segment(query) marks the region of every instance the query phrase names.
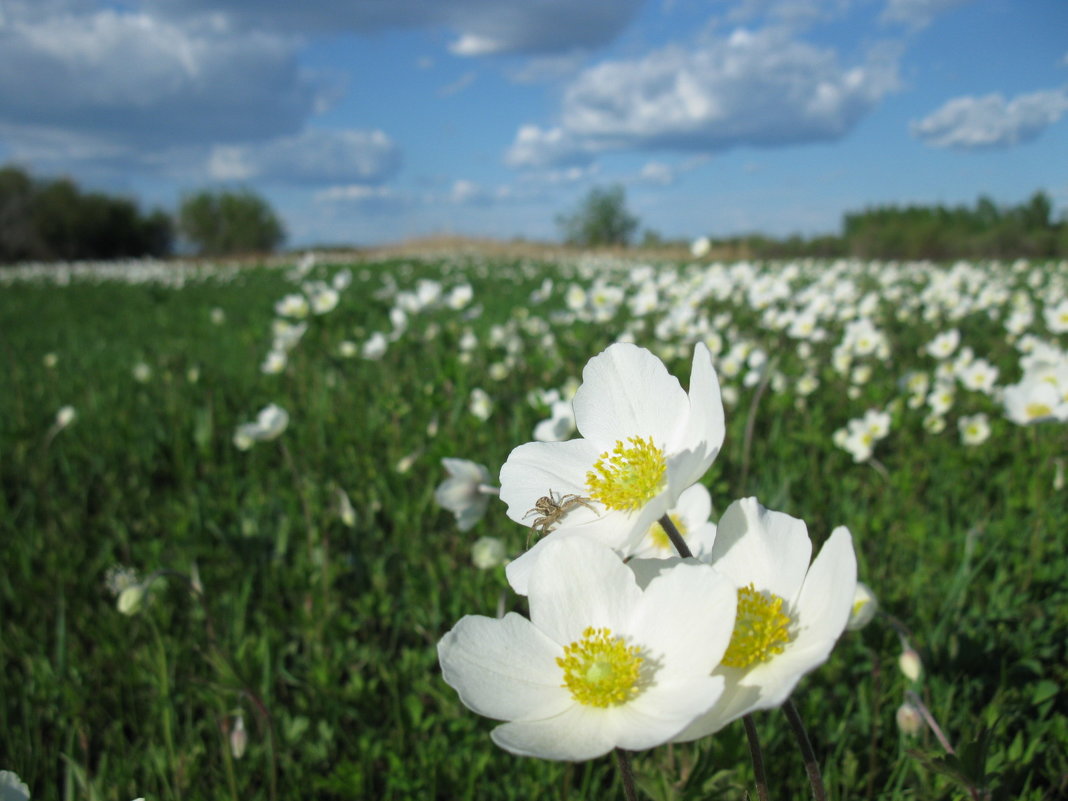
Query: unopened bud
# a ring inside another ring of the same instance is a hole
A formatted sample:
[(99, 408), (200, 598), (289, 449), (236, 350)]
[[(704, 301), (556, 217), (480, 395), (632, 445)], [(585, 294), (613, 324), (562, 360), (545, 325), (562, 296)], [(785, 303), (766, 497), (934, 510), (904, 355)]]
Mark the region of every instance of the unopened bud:
[(910, 647), (906, 647), (899, 657), (898, 664), (901, 671), (910, 681), (917, 682), (922, 674), (922, 663), (919, 655), (915, 650)]
[(475, 542), (472, 548), (472, 560), (475, 566), (480, 569), (489, 569), (501, 564), (505, 561), (506, 553), (504, 544), (500, 539), (492, 537), (482, 537)]
[(864, 627), (873, 619), (878, 609), (878, 602), (871, 589), (865, 583), (857, 582), (852, 606), (849, 619), (846, 625), (847, 630), (858, 630)]
[(243, 719), (243, 715), (238, 714), (229, 736), (231, 752), (234, 759), (241, 759), (245, 752), (247, 747), (248, 738)]
[(133, 584), (122, 590), (117, 599), (117, 607), (119, 612), (125, 615), (131, 616), (140, 611), (144, 597), (145, 589), (143, 585), (139, 584)]
[(906, 700), (896, 711), (896, 720), (899, 730), (907, 736), (912, 737), (918, 735), (923, 726), (923, 718), (918, 708)]
[(356, 512), (346, 492), (342, 488), (337, 488), (336, 493), (338, 505), (338, 514), (341, 521), (347, 528), (354, 528), (356, 524)]
[(61, 430), (69, 425), (73, 422), (76, 416), (76, 412), (73, 406), (67, 405), (60, 408), (57, 413), (55, 423), (56, 430)]

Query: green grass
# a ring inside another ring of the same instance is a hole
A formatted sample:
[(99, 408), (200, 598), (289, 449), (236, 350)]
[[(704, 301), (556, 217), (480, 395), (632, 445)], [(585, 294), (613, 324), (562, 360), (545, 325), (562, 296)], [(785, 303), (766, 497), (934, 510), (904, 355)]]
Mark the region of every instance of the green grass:
[[(631, 317), (625, 308), (605, 322), (557, 320), (569, 281), (590, 285), (590, 276), (573, 264), (439, 260), (351, 265), (356, 277), (335, 311), (313, 319), (282, 375), (261, 375), (275, 301), (298, 288), (279, 270), (248, 270), (231, 279), (194, 281), (179, 290), (144, 284), (76, 282), (66, 287), (18, 283), (0, 288), (0, 660), (0, 768), (17, 771), (37, 799), (596, 799), (622, 796), (611, 759), (570, 766), (514, 757), (494, 747), (487, 734), (494, 724), (466, 710), (438, 672), (435, 643), (462, 615), (524, 608), (499, 569), (476, 571), (469, 552), (477, 536), (498, 536), (517, 555), (528, 537), (496, 504), (474, 530), (461, 534), (432, 498), (446, 455), (474, 459), (495, 472), (543, 415), (527, 402), (529, 391), (560, 386), (619, 334)], [(847, 420), (901, 395), (897, 381), (909, 368), (933, 364), (916, 350), (940, 330), (955, 324), (969, 345), (1002, 367), (1001, 384), (1015, 380), (1015, 356), (999, 324), (978, 310), (956, 321), (893, 318), (895, 303), (882, 303), (877, 313), (894, 346), (855, 399), (828, 363), (838, 331), (817, 348), (822, 384), (802, 408), (791, 388), (755, 395), (739, 381), (723, 451), (706, 478), (718, 511), (745, 494), (805, 520), (817, 545), (839, 524), (852, 530), (861, 574), (922, 655), (925, 675), (912, 686), (896, 667), (901, 640), (885, 618), (843, 638), (827, 664), (802, 681), (795, 695), (834, 799), (950, 799), (970, 797), (929, 731), (912, 740), (898, 733), (894, 717), (909, 688), (917, 690), (961, 756), (968, 779), (1006, 798), (1054, 799), (1068, 789), (1068, 565), (1068, 493), (1054, 486), (1068, 449), (1066, 426), (1014, 427), (984, 395), (962, 393), (940, 436), (924, 431), (921, 412), (898, 407), (890, 436), (875, 449), (884, 472), (854, 461), (830, 439)], [(703, 742), (637, 754), (635, 764), (644, 791), (656, 799), (743, 798), (755, 791), (744, 732), (739, 722)], [(408, 329), (379, 361), (340, 358), (337, 344), (390, 329), (386, 276), (407, 291), (421, 278), (472, 283), (481, 315), (441, 308), (410, 315)], [(757, 713), (773, 798), (804, 798), (808, 791), (801, 760), (781, 712)], [(707, 301), (710, 315), (729, 310), (735, 330), (763, 345), (787, 377), (801, 374), (794, 345), (743, 305), (744, 287), (723, 301)], [(122, 616), (103, 581), (115, 563), (161, 574), (139, 614)], [(290, 411), (291, 423), (280, 439), (241, 452), (231, 442), (234, 429), (271, 401)], [(514, 327), (514, 363), (503, 380), (491, 380), (488, 367), (508, 355), (489, 333), (529, 306), (529, 320)], [(990, 413), (994, 434), (978, 448), (961, 447), (954, 420), (975, 410)], [(483, 424), (466, 408), (475, 386), (494, 397), (494, 414)], [(228, 733), (240, 712), (249, 733), (247, 753), (231, 758)], [(691, 347), (683, 342), (667, 359), (685, 385)], [(550, 301), (533, 306), (528, 297), (547, 275), (558, 279)], [(50, 436), (56, 410), (70, 403), (78, 413), (71, 426)], [(337, 490), (351, 498), (357, 521), (349, 528), (338, 515)], [(480, 339), (468, 362), (458, 356), (465, 327)], [(657, 351), (663, 347), (649, 323), (636, 339)], [(196, 566), (204, 590), (198, 597), (185, 579)], [(138, 361), (153, 368), (146, 384), (131, 375)]]

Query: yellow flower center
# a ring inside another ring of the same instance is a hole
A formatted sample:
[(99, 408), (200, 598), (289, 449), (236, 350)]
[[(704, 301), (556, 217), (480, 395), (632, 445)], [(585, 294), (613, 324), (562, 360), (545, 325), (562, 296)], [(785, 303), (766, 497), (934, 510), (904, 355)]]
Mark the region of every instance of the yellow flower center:
[(1027, 405), (1025, 409), (1028, 419), (1035, 419), (1052, 415), (1052, 408), (1046, 404), (1036, 402), (1032, 402)]
[(627, 646), (622, 637), (611, 637), (611, 629), (587, 627), (583, 632), (582, 639), (564, 647), (564, 656), (556, 659), (557, 664), (564, 670), (564, 686), (569, 689), (573, 698), (581, 704), (603, 708), (623, 704), (637, 695), (640, 689), (638, 685), (642, 660), (639, 646)]
[(737, 668), (746, 668), (752, 665), (770, 660), (772, 656), (780, 654), (792, 638), (789, 631), (791, 620), (782, 610), (783, 599), (773, 593), (756, 591), (751, 582), (747, 587), (738, 589), (737, 616), (730, 643), (722, 661), (724, 665)]
[[(648, 535), (655, 547), (663, 551), (670, 551), (674, 554), (674, 548), (663, 526), (659, 522), (655, 522), (649, 529)], [(682, 537), (685, 538), (688, 532), (686, 527), (681, 517), (673, 513), (669, 515), (671, 521)]]
[(623, 511), (636, 511), (657, 495), (664, 485), (667, 466), (664, 452), (654, 444), (651, 438), (631, 437), (627, 441), (629, 446), (618, 440), (613, 450), (600, 455), (592, 470), (587, 472), (586, 481), (589, 496), (609, 509)]

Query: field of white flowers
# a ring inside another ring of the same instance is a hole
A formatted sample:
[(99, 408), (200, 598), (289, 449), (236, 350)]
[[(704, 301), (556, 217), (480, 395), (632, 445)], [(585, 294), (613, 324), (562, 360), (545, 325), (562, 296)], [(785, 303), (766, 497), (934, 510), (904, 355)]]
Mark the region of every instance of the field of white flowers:
[[(160, 263), (27, 265), (0, 270), (0, 335), (7, 379), (0, 401), (0, 798), (9, 799), (259, 799), (802, 798), (905, 799), (1055, 799), (1068, 791), (1068, 562), (1068, 263), (654, 262), (603, 256), (544, 258), (435, 254), (343, 260), (311, 254), (273, 266)], [(752, 760), (752, 736), (762, 743), (763, 768)], [(812, 752), (797, 744), (802, 720)]]

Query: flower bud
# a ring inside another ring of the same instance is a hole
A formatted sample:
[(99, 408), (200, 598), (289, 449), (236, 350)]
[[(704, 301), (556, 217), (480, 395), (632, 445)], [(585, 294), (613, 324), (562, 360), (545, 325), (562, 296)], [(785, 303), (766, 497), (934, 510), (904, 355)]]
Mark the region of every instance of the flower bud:
[(859, 630), (868, 624), (874, 617), (878, 609), (878, 602), (871, 589), (865, 584), (858, 581), (856, 585), (853, 604), (851, 608), (850, 616), (845, 628), (849, 630)]
[(919, 655), (915, 650), (910, 647), (906, 647), (899, 657), (898, 664), (901, 671), (910, 681), (917, 682), (922, 674), (922, 663)]
[(504, 543), (500, 539), (493, 537), (482, 537), (475, 542), (472, 548), (472, 561), (477, 568), (484, 570), (492, 568), (505, 562), (506, 554)]
[(229, 737), (230, 743), (231, 753), (234, 759), (241, 759), (246, 751), (248, 738), (243, 719), (243, 715), (238, 714), (235, 721)]
[(122, 590), (117, 599), (117, 607), (119, 612), (125, 615), (131, 616), (140, 611), (145, 593), (145, 589), (143, 585), (139, 584), (133, 584)]
[(76, 416), (76, 411), (73, 406), (65, 405), (58, 410), (55, 422), (55, 427), (57, 431), (63, 429), (72, 423)]
[(912, 737), (918, 735), (923, 726), (923, 719), (921, 714), (916, 706), (906, 701), (896, 710), (896, 720), (899, 730), (907, 736)]

